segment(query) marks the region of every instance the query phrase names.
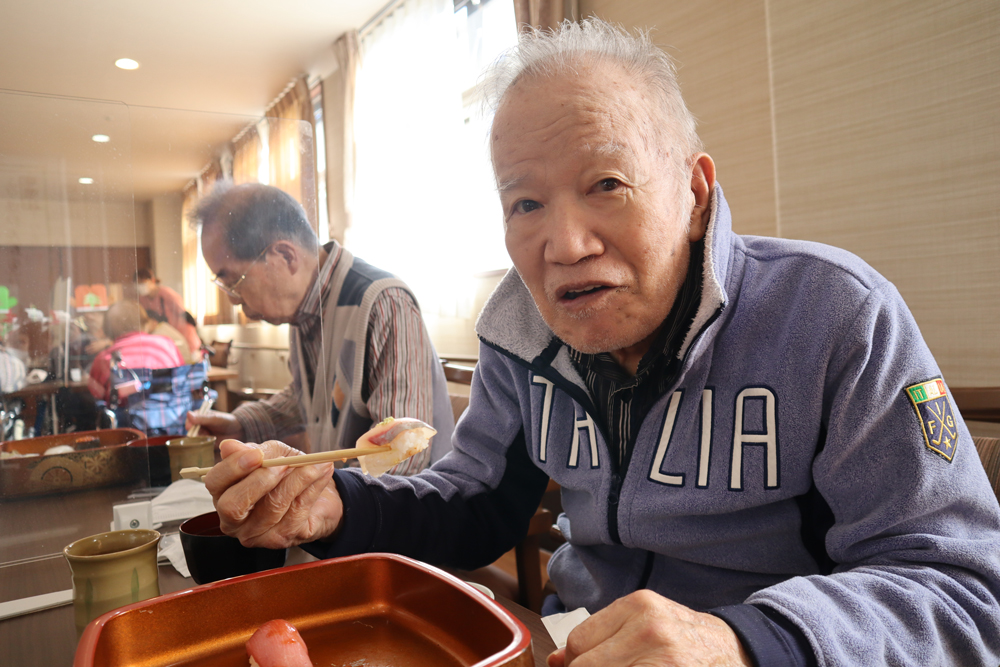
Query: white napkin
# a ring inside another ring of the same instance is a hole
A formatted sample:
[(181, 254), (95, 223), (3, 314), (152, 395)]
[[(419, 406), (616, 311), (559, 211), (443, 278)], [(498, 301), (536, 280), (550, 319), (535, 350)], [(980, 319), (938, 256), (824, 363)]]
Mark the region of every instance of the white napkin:
[(546, 616), (541, 619), (555, 644), (557, 649), (565, 647), (568, 636), (572, 630), (590, 616), (589, 612), (585, 608), (581, 607), (570, 612)]
[(191, 577), (187, 564), (178, 532), (172, 534), (164, 535), (160, 540), (158, 552), (158, 562), (163, 561), (169, 561), (178, 572), (187, 579)]
[(172, 521), (186, 519), (215, 510), (210, 494), (203, 483), (195, 480), (181, 479), (171, 484), (159, 495), (151, 501), (154, 527)]

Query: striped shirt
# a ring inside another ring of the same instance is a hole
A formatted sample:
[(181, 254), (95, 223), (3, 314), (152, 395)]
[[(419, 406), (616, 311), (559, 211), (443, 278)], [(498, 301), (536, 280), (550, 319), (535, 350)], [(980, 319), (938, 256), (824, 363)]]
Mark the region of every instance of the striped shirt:
[(677, 353), (692, 323), (700, 302), (703, 242), (691, 243), (691, 254), (687, 277), (656, 339), (639, 363), (636, 374), (632, 376), (616, 362), (610, 353), (586, 354), (570, 348), (569, 355), (590, 391), (599, 414), (595, 416), (607, 436), (612, 453), (617, 455), (618, 469), (624, 469), (637, 436), (637, 429), (651, 408), (674, 383), (681, 368), (682, 360), (677, 358)]
[[(413, 417), (433, 424), (432, 364), (436, 359), (419, 310), (411, 295), (405, 289), (389, 288), (380, 294), (373, 305), (368, 324), (364, 375), (366, 382), (362, 395), (374, 424), (387, 417)], [(300, 382), (305, 381), (314, 386), (318, 360), (322, 359), (322, 336), (323, 309), (332, 297), (331, 279), (341, 256), (341, 246), (335, 242), (325, 245), (328, 256), (299, 307), (292, 324), (299, 329), (303, 358), (299, 360), (293, 352), (289, 361), (294, 380), (283, 390), (265, 401), (243, 403), (233, 413), (240, 423), (247, 440), (257, 442), (282, 438), (304, 431), (305, 423)], [(428, 449), (392, 468), (394, 474), (412, 474), (428, 466), (431, 460)]]

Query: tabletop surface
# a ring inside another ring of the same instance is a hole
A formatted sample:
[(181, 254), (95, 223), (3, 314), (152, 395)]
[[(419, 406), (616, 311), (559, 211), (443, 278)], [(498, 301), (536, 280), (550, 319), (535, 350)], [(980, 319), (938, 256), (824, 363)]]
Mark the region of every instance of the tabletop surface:
[[(63, 546), (81, 537), (106, 531), (112, 518), (112, 505), (125, 501), (131, 491), (130, 487), (112, 487), (75, 493), (0, 503), (0, 602), (64, 590), (71, 587), (70, 572), (61, 552)], [(0, 621), (0, 663), (15, 666), (71, 666), (76, 645), (76, 633), (71, 604)], [(498, 602), (522, 622), (531, 633), (534, 665), (544, 667), (546, 657), (554, 646), (538, 615), (511, 601), (499, 597)], [(160, 592), (164, 594), (196, 586), (192, 579), (183, 577), (170, 565), (159, 567)]]

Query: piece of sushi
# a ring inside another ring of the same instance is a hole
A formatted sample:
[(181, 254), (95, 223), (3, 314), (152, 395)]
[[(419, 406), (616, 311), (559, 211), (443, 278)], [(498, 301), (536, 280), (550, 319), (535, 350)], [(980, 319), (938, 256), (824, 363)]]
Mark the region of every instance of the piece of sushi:
[(294, 626), (282, 619), (274, 619), (260, 626), (247, 642), (246, 647), (251, 667), (314, 667), (308, 653), (307, 646)]
[(393, 448), (388, 451), (359, 457), (360, 466), (364, 473), (374, 477), (380, 476), (395, 465), (427, 448), (432, 436), (436, 434), (436, 430), (428, 424), (418, 419), (408, 418), (395, 419), (389, 416), (357, 440), (356, 446), (360, 448), (375, 445), (389, 445)]

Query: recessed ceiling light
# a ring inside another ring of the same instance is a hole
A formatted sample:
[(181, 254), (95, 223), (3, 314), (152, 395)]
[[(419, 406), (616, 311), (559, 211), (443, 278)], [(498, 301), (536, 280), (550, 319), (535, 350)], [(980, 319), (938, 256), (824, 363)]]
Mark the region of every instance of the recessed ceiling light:
[(82, 177), (78, 179), (79, 184), (84, 184), (86, 185), (93, 184), (94, 181), (93, 178), (87, 177)]
[(110, 137), (108, 135), (100, 134), (96, 134), (92, 136), (92, 141), (99, 143), (106, 143), (110, 141)]
[(122, 58), (115, 61), (116, 66), (122, 69), (129, 70), (133, 70), (138, 68), (140, 64), (136, 61), (128, 58)]

